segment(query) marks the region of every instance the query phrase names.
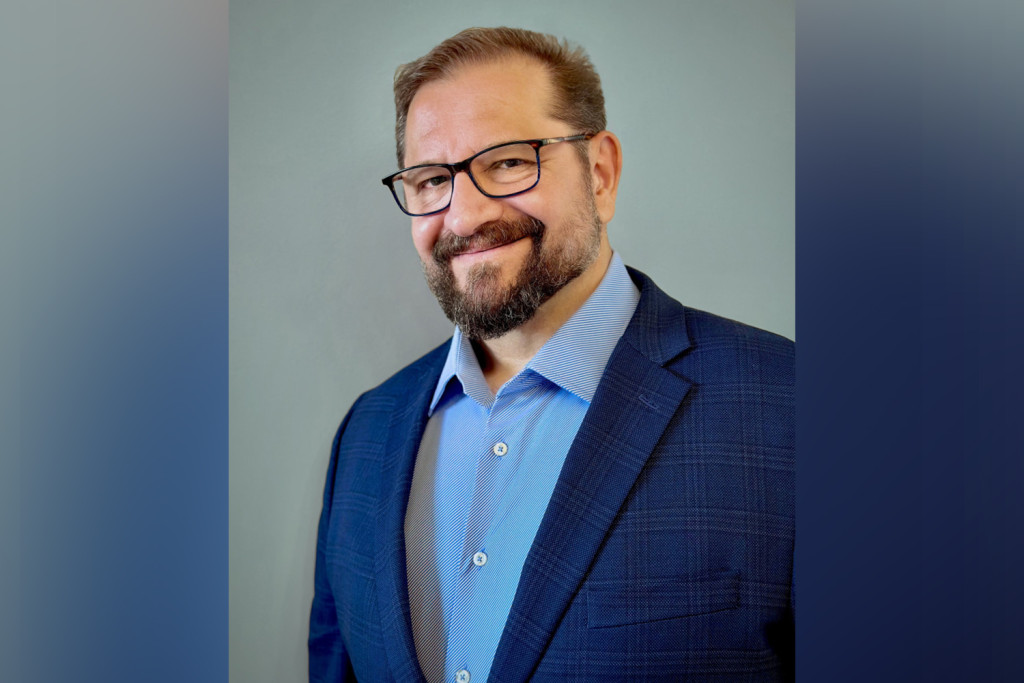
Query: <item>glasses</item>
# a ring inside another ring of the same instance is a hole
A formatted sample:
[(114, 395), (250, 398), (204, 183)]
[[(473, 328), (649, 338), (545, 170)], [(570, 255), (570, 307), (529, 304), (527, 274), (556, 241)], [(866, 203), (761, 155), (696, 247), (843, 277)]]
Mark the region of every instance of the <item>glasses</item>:
[(489, 198), (501, 198), (513, 196), (532, 190), (540, 181), (540, 148), (556, 143), (588, 140), (595, 135), (590, 133), (564, 137), (508, 142), (488, 148), (460, 162), (453, 164), (426, 164), (409, 167), (381, 180), (388, 186), (401, 210), (411, 216), (425, 216), (444, 211), (450, 205), (454, 190), (454, 175), (464, 170), (478, 190)]

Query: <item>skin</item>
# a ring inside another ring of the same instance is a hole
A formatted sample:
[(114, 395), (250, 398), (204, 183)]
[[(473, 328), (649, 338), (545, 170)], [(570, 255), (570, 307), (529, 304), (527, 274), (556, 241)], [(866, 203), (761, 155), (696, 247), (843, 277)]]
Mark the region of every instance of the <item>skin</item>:
[[(612, 219), (622, 162), (620, 143), (615, 135), (604, 130), (589, 141), (589, 164), (584, 169), (570, 143), (562, 143), (541, 148), (541, 182), (531, 191), (514, 197), (491, 199), (480, 193), (465, 173), (457, 174), (451, 206), (441, 213), (412, 219), (412, 238), (417, 251), (426, 268), (435, 267), (431, 251), (439, 236), (447, 232), (467, 237), (492, 220), (534, 217), (547, 226), (543, 249), (565, 249), (584, 238), (580, 231), (593, 231), (584, 173), (590, 173), (593, 203), (601, 224), (598, 257), (577, 277), (543, 303), (531, 319), (501, 337), (474, 342), (485, 378), (493, 393), (518, 372), (590, 296), (602, 280), (612, 256), (605, 225)], [(447, 78), (423, 85), (413, 99), (407, 120), (405, 165), (458, 161), (495, 144), (517, 140), (566, 136), (580, 133), (549, 114), (553, 88), (545, 66), (527, 57), (513, 57), (487, 63), (462, 66)], [(517, 242), (453, 257), (450, 265), (463, 292), (472, 269), (486, 263), (500, 270), (496, 286), (505, 287), (514, 280), (532, 246), (528, 238)]]

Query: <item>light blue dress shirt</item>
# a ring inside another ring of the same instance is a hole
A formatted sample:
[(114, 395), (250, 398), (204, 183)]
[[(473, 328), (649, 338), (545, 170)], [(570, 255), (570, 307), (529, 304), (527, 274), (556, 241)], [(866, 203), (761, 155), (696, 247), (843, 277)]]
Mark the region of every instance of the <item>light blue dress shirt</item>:
[(418, 451), (405, 523), (407, 573), (414, 640), (420, 664), (429, 682), (482, 683), (486, 680), (530, 548), (569, 449), (590, 404), (611, 353), (632, 317), (640, 295), (616, 253), (599, 287), (520, 372), (492, 395), (469, 341), (457, 328), (431, 403), (428, 422)]

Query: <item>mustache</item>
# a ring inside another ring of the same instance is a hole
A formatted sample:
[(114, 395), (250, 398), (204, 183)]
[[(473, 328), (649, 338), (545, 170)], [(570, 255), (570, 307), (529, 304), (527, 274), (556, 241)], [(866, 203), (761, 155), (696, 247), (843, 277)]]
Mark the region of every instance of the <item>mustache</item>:
[(434, 245), (432, 251), (433, 260), (440, 265), (447, 264), (452, 257), (468, 251), (475, 251), (493, 248), (529, 237), (537, 243), (545, 231), (545, 225), (540, 220), (530, 217), (525, 217), (520, 219), (495, 221), (483, 224), (470, 236), (462, 236), (447, 232), (442, 234)]

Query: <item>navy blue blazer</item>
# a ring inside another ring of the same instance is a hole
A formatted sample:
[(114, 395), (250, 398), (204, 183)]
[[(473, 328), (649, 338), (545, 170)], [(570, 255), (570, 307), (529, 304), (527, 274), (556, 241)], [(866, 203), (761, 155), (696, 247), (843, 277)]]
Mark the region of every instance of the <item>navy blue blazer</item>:
[[(491, 669), (490, 681), (642, 681), (665, 680), (767, 681), (793, 678), (792, 564), (794, 545), (794, 343), (779, 336), (680, 305), (640, 272), (629, 269), (642, 294), (636, 312), (610, 358), (591, 405), (568, 454), (527, 559)], [(309, 635), (310, 681), (423, 681), (413, 643), (405, 567), (404, 520), (417, 450), (425, 427), (429, 402), (447, 353), (447, 342), (359, 398), (339, 426), (329, 465), (318, 534), (314, 596)]]

